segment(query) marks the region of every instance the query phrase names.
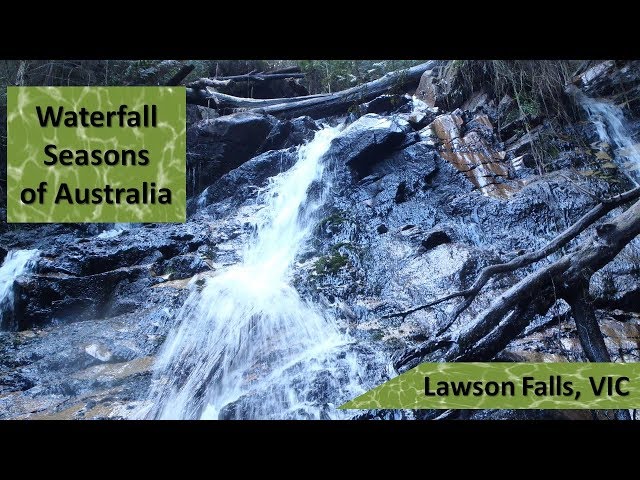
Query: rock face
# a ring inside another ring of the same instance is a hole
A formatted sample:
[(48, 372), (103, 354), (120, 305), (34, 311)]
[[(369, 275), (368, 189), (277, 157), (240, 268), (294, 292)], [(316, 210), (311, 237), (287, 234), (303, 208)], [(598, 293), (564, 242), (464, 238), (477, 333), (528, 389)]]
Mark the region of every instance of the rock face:
[[(541, 247), (596, 205), (596, 197), (614, 194), (625, 186), (588, 172), (588, 164), (602, 160), (603, 148), (594, 129), (580, 122), (565, 128), (581, 141), (557, 139), (554, 167), (542, 174), (533, 158), (532, 141), (550, 134), (544, 120), (528, 134), (521, 133), (511, 97), (490, 100), (484, 90), (460, 99), (458, 90), (446, 101), (445, 83), (426, 75), (416, 91), (433, 92), (427, 99), (385, 96), (360, 106), (365, 116), (327, 119), (326, 124), (347, 124), (328, 149), (324, 181), (316, 183), (308, 193), (324, 202), (310, 229), (312, 236), (292, 268), (293, 283), (302, 297), (337, 319), (352, 338), (363, 369), (382, 382), (389, 374), (385, 368), (392, 356), (429, 339), (447, 322), (456, 302), (448, 302), (401, 319), (383, 317), (468, 287), (482, 268)], [(184, 224), (129, 225), (119, 230), (110, 225), (42, 225), (5, 229), (0, 232), (0, 262), (10, 249), (40, 248), (35, 271), (16, 280), (16, 331), (0, 332), (0, 418), (129, 418), (144, 410), (154, 359), (188, 294), (201, 288), (208, 277), (240, 261), (245, 246), (254, 233), (253, 220), (264, 206), (260, 194), (271, 178), (292, 167), (297, 159), (297, 146), (311, 139), (320, 125), (307, 117), (284, 121), (254, 112), (201, 120), (194, 110), (188, 134), (190, 196), (188, 221)], [(607, 344), (616, 360), (637, 361), (640, 330), (640, 247), (637, 239), (592, 278), (590, 289)], [(584, 360), (567, 304), (560, 302), (539, 317), (496, 358), (505, 361), (569, 361)], [(531, 266), (494, 280), (451, 328), (455, 330), (473, 320), (502, 290), (532, 270)], [(616, 64), (584, 75), (583, 86), (607, 92), (603, 75), (622, 78), (631, 89), (633, 73)], [(470, 413), (471, 418), (549, 418), (543, 411)], [(373, 412), (363, 413), (361, 418), (431, 418), (429, 412)], [(242, 417), (242, 399), (221, 409), (223, 418)], [(318, 396), (326, 395), (328, 387), (317, 385)], [(553, 418), (568, 418), (562, 411)]]
[(522, 185), (517, 182), (509, 182), (510, 172), (505, 152), (494, 149), (487, 139), (493, 139), (494, 135), (493, 126), (487, 115), (481, 114), (475, 116), (467, 125), (467, 133), (463, 136), (460, 130), (464, 123), (461, 117), (455, 113), (438, 116), (429, 127), (442, 142), (441, 151), (442, 157), (449, 161), (458, 171), (464, 173), (467, 178), (484, 194), (500, 198), (509, 198)]
[(200, 121), (191, 127), (187, 132), (188, 154), (187, 158), (188, 168), (188, 195), (197, 194), (222, 175), (237, 167), (258, 153), (277, 122), (276, 118), (266, 115), (248, 112), (229, 115), (214, 119)]
[(422, 101), (426, 104), (431, 107), (435, 106), (437, 96), (437, 92), (436, 87), (434, 83), (433, 73), (430, 71), (426, 71), (422, 76), (419, 83), (415, 93), (415, 97)]
[(197, 206), (202, 207), (221, 201), (227, 198), (232, 199), (239, 204), (259, 188), (264, 186), (269, 178), (287, 170), (294, 164), (297, 158), (295, 149), (269, 151), (257, 156), (223, 176), (204, 191), (197, 200)]
[(187, 130), (187, 197), (195, 196), (211, 185), (223, 175), (238, 167), (261, 152), (284, 149), (300, 145), (310, 140), (319, 127), (315, 121), (308, 117), (301, 117), (281, 122), (269, 115), (250, 112), (244, 112), (198, 121)]
[(375, 163), (390, 153), (404, 141), (408, 133), (412, 130), (407, 120), (397, 116), (388, 118), (375, 114), (366, 114), (347, 127), (339, 136), (334, 139), (327, 155), (344, 162), (363, 178)]

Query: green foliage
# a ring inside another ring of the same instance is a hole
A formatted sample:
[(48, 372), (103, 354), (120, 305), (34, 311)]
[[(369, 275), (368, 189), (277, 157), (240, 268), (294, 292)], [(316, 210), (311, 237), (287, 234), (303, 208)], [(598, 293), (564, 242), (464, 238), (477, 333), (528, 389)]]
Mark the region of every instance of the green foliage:
[(340, 211), (333, 213), (319, 222), (320, 228), (325, 228), (342, 225), (347, 219), (344, 212)]
[(297, 64), (306, 75), (302, 83), (306, 85), (311, 94), (320, 93), (328, 93), (345, 89), (380, 77), (389, 72), (412, 66), (421, 63), (421, 60), (298, 60), (291, 63)]
[[(564, 90), (579, 62), (562, 60), (556, 61), (530, 60), (457, 60), (449, 63), (442, 74), (457, 88), (462, 91), (465, 98), (475, 91), (484, 90), (498, 101), (507, 95), (515, 100), (516, 108), (506, 114), (504, 123), (507, 124), (521, 118), (523, 122), (524, 133), (529, 133), (532, 128), (532, 122), (544, 115), (553, 122), (567, 123), (575, 119), (575, 113), (566, 98)], [(532, 152), (540, 174), (552, 168), (552, 159), (558, 156), (559, 152), (555, 146), (541, 135), (539, 139), (532, 142)]]
[(336, 252), (329, 255), (321, 257), (315, 262), (314, 267), (316, 274), (321, 275), (333, 275), (337, 274), (340, 270), (348, 264), (348, 257)]
[(564, 102), (564, 88), (577, 66), (577, 62), (564, 60), (556, 61), (532, 60), (491, 60), (487, 61), (473, 60), (459, 60), (448, 63), (443, 75), (454, 80), (469, 94), (482, 88), (499, 100), (505, 95), (509, 95), (515, 98), (521, 111), (526, 114), (538, 114), (543, 111), (547, 114), (569, 114), (562, 106)]
[(516, 101), (519, 107), (519, 109), (526, 117), (531, 118), (535, 118), (541, 115), (542, 111), (541, 106), (538, 99), (532, 95), (528, 92), (524, 92), (520, 93), (516, 93)]
[(336, 274), (349, 263), (349, 259), (347, 255), (341, 253), (340, 250), (344, 248), (352, 250), (354, 247), (351, 243), (345, 242), (340, 242), (331, 246), (328, 254), (319, 258), (314, 265), (315, 272), (319, 275), (334, 275)]

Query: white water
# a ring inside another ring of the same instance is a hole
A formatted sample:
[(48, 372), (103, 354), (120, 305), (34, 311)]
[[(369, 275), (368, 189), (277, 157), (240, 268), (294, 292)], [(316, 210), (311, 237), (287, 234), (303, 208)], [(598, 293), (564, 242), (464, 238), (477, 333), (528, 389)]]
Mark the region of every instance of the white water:
[(13, 290), (14, 281), (21, 275), (30, 269), (33, 265), (33, 261), (39, 252), (36, 248), (32, 250), (21, 250), (9, 251), (6, 256), (0, 269), (0, 325), (2, 325), (4, 320), (3, 315), (8, 310), (12, 310), (14, 305), (14, 288)]
[(614, 147), (614, 160), (625, 174), (637, 185), (640, 183), (640, 149), (637, 144), (632, 138), (631, 134), (626, 127), (626, 122), (623, 111), (617, 106), (611, 103), (581, 95), (579, 100), (589, 115), (590, 119), (596, 127), (598, 135), (601, 141)]
[(323, 200), (309, 201), (308, 190), (314, 182), (322, 181), (325, 186), (329, 179), (323, 177), (323, 156), (337, 133), (337, 129), (325, 129), (318, 132), (312, 141), (299, 149), (298, 161), (290, 170), (272, 178), (262, 200), (264, 204), (254, 237), (245, 249), (242, 262), (207, 280), (203, 290), (192, 292), (179, 314), (179, 325), (167, 338), (157, 363), (151, 397), (153, 404), (148, 415), (155, 418), (190, 419), (216, 419), (223, 410), (223, 418), (323, 418), (340, 416), (335, 407), (364, 391), (359, 385), (355, 357), (347, 351), (348, 340), (339, 330), (335, 320), (302, 298), (291, 284), (290, 272), (298, 252), (314, 224), (314, 214)]
[(114, 223), (111, 228), (104, 230), (96, 236), (101, 239), (107, 239), (114, 238), (118, 236), (124, 232), (130, 229), (133, 224), (123, 223)]

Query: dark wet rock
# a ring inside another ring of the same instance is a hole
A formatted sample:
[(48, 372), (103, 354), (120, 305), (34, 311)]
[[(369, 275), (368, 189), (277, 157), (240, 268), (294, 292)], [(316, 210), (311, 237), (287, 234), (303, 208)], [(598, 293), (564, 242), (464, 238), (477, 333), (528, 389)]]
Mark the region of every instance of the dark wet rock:
[(164, 275), (168, 275), (168, 279), (172, 280), (189, 278), (199, 273), (209, 270), (209, 267), (200, 255), (192, 254), (187, 254), (174, 257), (158, 266), (154, 266), (154, 269)]
[(187, 104), (186, 109), (186, 125), (190, 125), (198, 121), (203, 120), (199, 108), (195, 105)]
[(205, 242), (206, 232), (203, 225), (192, 229), (194, 233), (185, 232), (177, 225), (154, 227), (148, 224), (143, 228), (125, 230), (113, 237), (92, 237), (81, 243), (74, 241), (65, 242), (64, 239), (57, 238), (54, 245), (44, 247), (35, 270), (42, 275), (53, 275), (60, 274), (76, 276), (88, 276), (137, 265), (149, 265), (161, 258), (167, 259), (180, 254), (194, 251)]
[(303, 144), (311, 140), (320, 127), (311, 117), (304, 116), (293, 119), (280, 122), (276, 124), (270, 132), (261, 148), (261, 151), (285, 149)]
[(269, 151), (257, 156), (223, 176), (204, 191), (199, 197), (193, 208), (205, 206), (229, 198), (235, 199), (236, 203), (244, 201), (257, 191), (257, 189), (264, 186), (269, 178), (289, 169), (295, 162), (297, 158), (297, 152), (293, 149)]
[(1, 265), (5, 258), (8, 252), (9, 251), (5, 248), (1, 246), (0, 247), (0, 265)]
[(213, 119), (219, 117), (219, 115), (215, 109), (205, 107), (199, 105), (187, 104), (186, 109), (186, 123), (188, 127), (202, 120)]
[(403, 95), (382, 95), (369, 102), (365, 103), (360, 106), (360, 111), (364, 114), (374, 113), (375, 114), (383, 114), (393, 112), (402, 106), (407, 104), (410, 100), (409, 98)]
[(401, 181), (397, 188), (395, 195), (394, 200), (396, 204), (402, 203), (407, 201), (410, 194), (410, 192), (408, 188), (407, 187), (406, 181)]
[(388, 228), (383, 223), (376, 228), (376, 230), (379, 234), (383, 234), (388, 232)]
[[(51, 237), (24, 234), (16, 237), (28, 248), (38, 247), (42, 249), (35, 266), (35, 273), (23, 275), (16, 282), (16, 299), (10, 329), (22, 329), (54, 321), (71, 322), (129, 312), (142, 307), (153, 297), (148, 294), (148, 289), (157, 282), (152, 279), (149, 268), (153, 264), (196, 251), (206, 243), (207, 225), (191, 225), (187, 227), (176, 224), (158, 226), (149, 225), (131, 230), (118, 231), (112, 236), (97, 236), (72, 239), (68, 233)], [(49, 231), (44, 227), (40, 233)]]
[(187, 156), (188, 176), (187, 187), (189, 196), (199, 193), (222, 175), (232, 170), (259, 153), (270, 133), (279, 121), (273, 117), (263, 114), (251, 112), (242, 112), (213, 119), (203, 120), (190, 127), (187, 131)]
[(17, 329), (21, 330), (37, 325), (43, 325), (55, 318), (60, 320), (72, 322), (80, 319), (87, 319), (98, 318), (104, 315), (117, 285), (123, 280), (132, 281), (147, 273), (148, 267), (130, 267), (81, 277), (63, 276), (65, 277), (37, 275), (29, 277), (24, 277), (16, 281), (16, 297), (14, 309)]
[(395, 116), (388, 118), (373, 114), (367, 114), (350, 125), (333, 140), (327, 155), (344, 162), (362, 177), (366, 176), (373, 166), (391, 152), (403, 142), (407, 134), (411, 129), (407, 121)]
[(640, 239), (635, 239), (609, 264), (604, 267), (591, 278), (590, 287), (590, 294), (594, 298), (596, 305), (605, 308), (620, 309), (640, 313)]
[(444, 230), (435, 229), (426, 233), (425, 237), (421, 243), (425, 250), (429, 250), (445, 243), (450, 243), (451, 241), (450, 233)]

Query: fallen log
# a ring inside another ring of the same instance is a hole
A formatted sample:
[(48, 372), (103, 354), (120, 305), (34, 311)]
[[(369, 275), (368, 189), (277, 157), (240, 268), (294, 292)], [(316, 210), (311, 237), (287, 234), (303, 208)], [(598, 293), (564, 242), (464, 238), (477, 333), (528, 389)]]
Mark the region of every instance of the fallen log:
[(223, 80), (221, 81), (229, 80), (235, 82), (263, 82), (281, 79), (290, 78), (302, 78), (306, 75), (303, 73), (257, 73), (253, 74), (247, 74), (231, 76), (226, 76), (216, 77), (217, 80)]
[(195, 65), (191, 64), (183, 65), (178, 72), (165, 83), (166, 86), (177, 86), (185, 78), (195, 69)]
[(268, 70), (261, 73), (269, 74), (273, 74), (294, 73), (301, 73), (301, 71), (300, 67), (296, 66), (291, 66), (287, 67), (284, 67), (271, 70)]
[(300, 98), (310, 99), (315, 98), (321, 98), (328, 94), (321, 94), (302, 97), (297, 97), (270, 99), (258, 99), (238, 97), (233, 96), (208, 90), (197, 89), (186, 87), (187, 103), (199, 105), (215, 109), (220, 112), (231, 113), (234, 111), (249, 110), (264, 110), (267, 106), (281, 105), (298, 102)]
[(400, 90), (417, 83), (424, 72), (438, 66), (439, 61), (430, 61), (413, 67), (389, 73), (378, 79), (358, 86), (334, 93), (299, 97), (261, 100), (241, 98), (222, 94), (208, 89), (204, 90), (191, 88), (187, 88), (187, 103), (192, 103), (216, 109), (223, 114), (246, 109), (257, 110), (282, 118), (291, 118), (306, 115), (315, 119), (346, 112), (351, 107), (371, 100), (381, 95), (396, 89)]

